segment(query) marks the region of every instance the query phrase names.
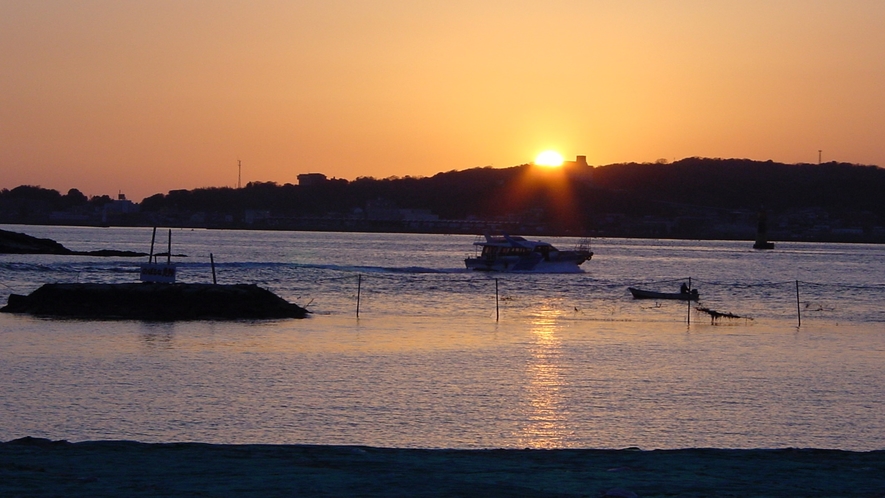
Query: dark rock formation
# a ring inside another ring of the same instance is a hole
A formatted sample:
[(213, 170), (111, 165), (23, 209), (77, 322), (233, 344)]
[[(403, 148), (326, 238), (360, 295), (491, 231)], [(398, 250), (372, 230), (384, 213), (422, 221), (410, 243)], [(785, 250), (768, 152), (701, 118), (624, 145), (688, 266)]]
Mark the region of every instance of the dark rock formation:
[[(148, 253), (134, 251), (130, 251), (106, 249), (100, 249), (102, 250), (84, 251), (71, 251), (70, 255), (103, 257), (141, 257), (148, 256)], [(175, 256), (186, 257), (185, 255), (177, 255)]]
[(38, 238), (21, 233), (0, 230), (0, 253), (7, 254), (71, 254), (71, 251), (59, 243), (50, 239)]
[(22, 233), (0, 230), (0, 254), (43, 254), (97, 256), (102, 257), (140, 257), (147, 256), (147, 253), (104, 249), (93, 251), (72, 251), (61, 244), (51, 239), (35, 237)]
[(306, 309), (288, 302), (270, 291), (251, 284), (224, 285), (179, 283), (173, 284), (131, 283), (110, 284), (88, 283), (57, 283), (45, 284), (28, 296), (13, 294), (9, 296), (7, 306), (0, 308), (0, 312), (23, 313), (41, 316), (79, 318), (154, 320), (161, 321), (218, 319), (222, 320), (251, 319), (304, 318), (308, 313)]

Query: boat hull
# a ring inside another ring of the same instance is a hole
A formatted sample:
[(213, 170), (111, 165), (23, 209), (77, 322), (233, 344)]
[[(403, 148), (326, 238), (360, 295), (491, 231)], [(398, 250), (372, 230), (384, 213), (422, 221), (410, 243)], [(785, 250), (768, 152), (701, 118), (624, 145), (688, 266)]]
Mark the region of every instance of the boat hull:
[(582, 272), (580, 265), (592, 258), (592, 252), (578, 251), (561, 251), (555, 259), (545, 259), (540, 254), (536, 253), (520, 257), (498, 257), (493, 259), (481, 257), (465, 258), (465, 265), (468, 270), (496, 272), (528, 272), (567, 273)]
[(649, 299), (670, 300), (693, 301), (699, 301), (699, 295), (696, 291), (691, 293), (667, 293), (650, 291), (629, 287), (628, 289), (635, 299)]

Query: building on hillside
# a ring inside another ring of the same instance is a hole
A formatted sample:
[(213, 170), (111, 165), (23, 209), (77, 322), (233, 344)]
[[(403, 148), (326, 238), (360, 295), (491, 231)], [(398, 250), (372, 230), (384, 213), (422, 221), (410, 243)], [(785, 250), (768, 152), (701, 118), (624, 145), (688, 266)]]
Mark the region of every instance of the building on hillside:
[(327, 181), (326, 175), (319, 173), (309, 173), (305, 174), (299, 174), (297, 177), (299, 186), (311, 186), (323, 183), (323, 182)]
[(124, 193), (119, 193), (117, 199), (103, 205), (101, 212), (101, 223), (105, 225), (116, 223), (123, 223), (125, 218), (129, 215), (133, 215), (140, 212), (140, 205), (127, 199)]
[(120, 214), (139, 213), (139, 205), (127, 199), (124, 193), (119, 193), (117, 199), (109, 203), (103, 205), (103, 213)]
[(563, 168), (570, 173), (569, 174), (574, 181), (578, 181), (587, 185), (592, 184), (592, 175), (593, 167), (588, 164), (585, 155), (578, 155), (574, 161), (563, 161)]
[(575, 166), (579, 167), (588, 168), (589, 166), (586, 159), (586, 155), (577, 155), (575, 161), (564, 161), (562, 166)]

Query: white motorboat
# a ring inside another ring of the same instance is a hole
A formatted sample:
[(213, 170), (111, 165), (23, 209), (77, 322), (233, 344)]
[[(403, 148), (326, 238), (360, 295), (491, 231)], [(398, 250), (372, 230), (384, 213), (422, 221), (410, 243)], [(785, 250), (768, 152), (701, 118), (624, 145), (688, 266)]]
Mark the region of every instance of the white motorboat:
[(532, 272), (580, 272), (580, 265), (591, 258), (593, 253), (589, 248), (589, 239), (583, 239), (574, 250), (560, 250), (549, 243), (541, 241), (531, 241), (519, 236), (510, 236), (506, 234), (499, 236), (493, 236), (486, 234), (483, 238), (479, 238), (474, 243), (476, 255), (465, 259), (466, 267), (471, 270), (509, 272), (519, 271)]

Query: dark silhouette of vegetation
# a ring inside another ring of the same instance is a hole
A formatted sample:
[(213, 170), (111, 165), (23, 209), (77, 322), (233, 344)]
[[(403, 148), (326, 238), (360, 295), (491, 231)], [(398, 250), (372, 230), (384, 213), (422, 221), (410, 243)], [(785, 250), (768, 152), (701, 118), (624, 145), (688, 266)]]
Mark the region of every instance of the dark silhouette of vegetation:
[(58, 191), (37, 186), (23, 185), (10, 189), (0, 189), (0, 201), (9, 204), (41, 204), (56, 210), (63, 210), (80, 207), (100, 207), (113, 201), (110, 197), (105, 195), (88, 198), (76, 188), (70, 189), (66, 195), (61, 195)]
[[(756, 213), (763, 207), (771, 215), (812, 209), (821, 211), (829, 219), (846, 219), (868, 231), (885, 224), (885, 170), (878, 167), (833, 162), (821, 164), (789, 164), (743, 159), (688, 158), (671, 163), (630, 163), (593, 167), (571, 164), (559, 169), (542, 169), (529, 164), (500, 169), (484, 167), (444, 172), (428, 177), (332, 179), (301, 185), (252, 182), (241, 188), (204, 188), (172, 191), (147, 197), (141, 203), (140, 224), (186, 224), (193, 213), (204, 213), (206, 219), (224, 214), (226, 226), (241, 226), (246, 210), (262, 211), (279, 220), (317, 218), (372, 218), (372, 208), (423, 210), (446, 220), (504, 220), (546, 226), (549, 232), (585, 233), (611, 226), (611, 220), (623, 217), (634, 220), (651, 217), (680, 220), (682, 236), (705, 236), (698, 230), (688, 232), (686, 218), (711, 215), (726, 216), (731, 212)], [(23, 199), (46, 204), (60, 210), (112, 202), (108, 196), (88, 198), (74, 188), (65, 195), (39, 187), (25, 186), (0, 191), (0, 211), (8, 221), (10, 210), (21, 209)], [(298, 228), (308, 225), (279, 221), (275, 228)], [(204, 226), (215, 226), (222, 222), (206, 221)]]
[(790, 165), (769, 161), (763, 162), (744, 159), (719, 159), (690, 158), (669, 164), (626, 164), (601, 167), (594, 170), (594, 183), (599, 188), (628, 192), (634, 197), (661, 202), (684, 203), (725, 209), (756, 208), (763, 205), (772, 210), (808, 207), (866, 210), (882, 215), (885, 202), (880, 193), (885, 185), (885, 169), (873, 166), (861, 166), (844, 163), (804, 164)]

